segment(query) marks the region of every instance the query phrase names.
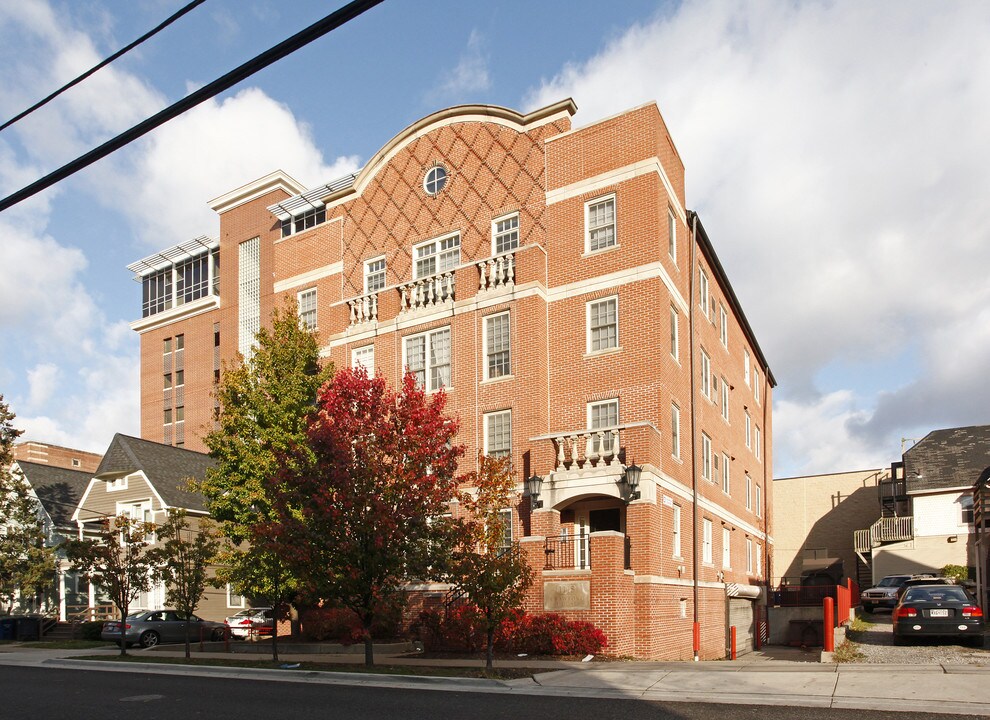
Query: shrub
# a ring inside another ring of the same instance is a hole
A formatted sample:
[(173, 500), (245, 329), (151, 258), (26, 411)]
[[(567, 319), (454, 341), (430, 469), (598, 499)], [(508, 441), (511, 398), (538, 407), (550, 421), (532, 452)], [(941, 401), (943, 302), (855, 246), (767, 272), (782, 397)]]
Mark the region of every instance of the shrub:
[[(605, 634), (591, 623), (583, 621), (570, 621), (556, 614), (528, 615), (521, 611), (516, 611), (502, 623), (495, 634), (494, 643), (497, 650), (534, 655), (579, 655), (596, 654), (608, 644)], [(443, 610), (424, 610), (412, 628), (428, 651), (451, 651), (474, 652), (483, 648), (485, 643), (484, 618), (474, 605), (462, 605), (445, 614)]]
[(944, 577), (952, 578), (961, 583), (969, 579), (969, 569), (965, 566), (952, 564), (948, 564), (941, 568), (940, 574)]
[(80, 623), (77, 634), (78, 639), (89, 640), (101, 640), (101, 634), (104, 623), (101, 621), (86, 621), (81, 623)]

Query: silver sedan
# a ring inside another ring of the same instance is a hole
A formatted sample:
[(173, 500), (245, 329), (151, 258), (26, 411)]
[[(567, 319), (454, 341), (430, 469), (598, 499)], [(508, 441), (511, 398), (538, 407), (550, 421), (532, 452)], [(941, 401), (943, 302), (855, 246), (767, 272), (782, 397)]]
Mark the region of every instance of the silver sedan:
[[(126, 618), (124, 639), (125, 645), (139, 644), (143, 647), (150, 648), (162, 643), (184, 643), (187, 637), (192, 641), (207, 640), (223, 640), (227, 627), (222, 623), (204, 620), (194, 615), (186, 615), (176, 610), (155, 610), (137, 613)], [(120, 621), (104, 622), (101, 634), (101, 639), (120, 643), (121, 636)]]

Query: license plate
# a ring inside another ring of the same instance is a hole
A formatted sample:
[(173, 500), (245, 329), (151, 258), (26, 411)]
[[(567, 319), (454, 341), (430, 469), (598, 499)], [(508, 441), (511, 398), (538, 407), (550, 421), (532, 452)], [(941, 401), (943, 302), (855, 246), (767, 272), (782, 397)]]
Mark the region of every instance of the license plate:
[(949, 613), (948, 609), (933, 609), (929, 613), (930, 617), (948, 617)]

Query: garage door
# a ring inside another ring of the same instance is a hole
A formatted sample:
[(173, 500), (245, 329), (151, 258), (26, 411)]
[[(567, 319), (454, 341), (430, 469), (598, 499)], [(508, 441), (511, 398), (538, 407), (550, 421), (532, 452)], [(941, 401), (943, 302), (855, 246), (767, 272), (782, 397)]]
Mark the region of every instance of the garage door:
[[(729, 597), (729, 620), (728, 625), (736, 627), (736, 641), (737, 655), (753, 652), (755, 627), (754, 618), (754, 601), (745, 598)], [(731, 637), (727, 629), (727, 638)]]

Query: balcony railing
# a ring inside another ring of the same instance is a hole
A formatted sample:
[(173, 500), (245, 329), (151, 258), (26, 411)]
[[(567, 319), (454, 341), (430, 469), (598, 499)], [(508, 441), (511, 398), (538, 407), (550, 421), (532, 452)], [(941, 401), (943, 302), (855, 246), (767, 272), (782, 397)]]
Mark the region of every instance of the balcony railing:
[(564, 535), (545, 538), (545, 570), (576, 569), (590, 569), (590, 544), (588, 535), (583, 533), (576, 535)]
[(619, 432), (622, 426), (614, 426), (608, 428), (573, 431), (557, 434), (552, 437), (556, 450), (556, 471), (568, 470), (592, 467), (603, 467), (608, 464), (619, 465), (619, 453), (620, 449)]
[(366, 322), (373, 322), (378, 320), (378, 296), (377, 292), (347, 301), (350, 311), (350, 324), (354, 325)]
[(854, 531), (854, 551), (859, 552), (866, 552), (885, 543), (910, 540), (914, 537), (913, 530), (913, 516), (903, 516), (901, 517), (886, 517), (878, 519), (869, 529)]
[(480, 277), (479, 291), (483, 291), (514, 285), (515, 273), (514, 253), (510, 252), (477, 263)]
[(418, 279), (398, 286), (398, 290), (400, 294), (400, 312), (435, 307), (443, 303), (454, 300), (455, 284), (454, 271), (448, 271), (432, 276)]

